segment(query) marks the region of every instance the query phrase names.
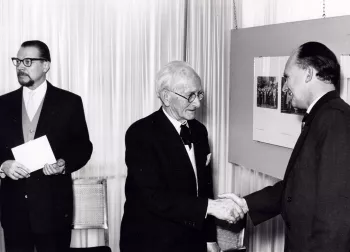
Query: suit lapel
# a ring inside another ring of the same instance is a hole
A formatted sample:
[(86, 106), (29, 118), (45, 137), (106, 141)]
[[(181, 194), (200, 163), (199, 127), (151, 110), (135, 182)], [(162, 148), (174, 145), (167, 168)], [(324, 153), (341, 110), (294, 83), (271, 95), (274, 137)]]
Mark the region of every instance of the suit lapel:
[(305, 125), (297, 141), (292, 153), (289, 161), (287, 167), (284, 178), (287, 178), (290, 172), (294, 166), (294, 164), (302, 147), (308, 132), (310, 127), (308, 126), (310, 125)]
[(155, 129), (161, 133), (161, 138), (162, 140), (167, 142), (166, 146), (168, 146), (169, 151), (174, 152), (177, 156), (181, 156), (181, 158), (188, 160), (189, 163), (191, 163), (186, 150), (182, 141), (177, 131), (173, 125), (163, 112), (161, 108), (157, 113), (157, 129)]
[(161, 147), (163, 147), (165, 155), (170, 158), (171, 166), (172, 164), (176, 169), (181, 170), (185, 173), (192, 174), (192, 177), (194, 188), (196, 188), (196, 180), (192, 165), (190, 159), (183, 143), (177, 131), (173, 125), (163, 112), (161, 108), (156, 114), (156, 125), (155, 132), (158, 136), (160, 141), (162, 141)]
[(47, 83), (47, 89), (43, 102), (42, 108), (39, 119), (36, 132), (35, 134), (35, 138), (37, 138), (46, 134), (50, 131), (50, 126), (55, 119), (55, 116), (57, 112), (57, 108), (56, 104), (57, 104), (56, 92), (55, 87), (53, 87), (48, 81)]
[(201, 150), (202, 146), (201, 139), (199, 135), (198, 134), (198, 130), (196, 130), (195, 125), (191, 122), (193, 121), (188, 121), (188, 122), (191, 132), (192, 142), (193, 140), (194, 151), (196, 162), (197, 176), (198, 174), (198, 167), (201, 167), (202, 165), (201, 161), (204, 161), (199, 159), (199, 154)]
[(24, 143), (23, 131), (22, 124), (22, 107), (23, 87), (13, 92), (14, 96), (12, 100), (12, 102), (9, 106), (9, 114), (10, 114), (12, 118), (11, 119), (14, 126), (15, 133), (13, 137), (16, 138), (14, 142), (16, 146)]

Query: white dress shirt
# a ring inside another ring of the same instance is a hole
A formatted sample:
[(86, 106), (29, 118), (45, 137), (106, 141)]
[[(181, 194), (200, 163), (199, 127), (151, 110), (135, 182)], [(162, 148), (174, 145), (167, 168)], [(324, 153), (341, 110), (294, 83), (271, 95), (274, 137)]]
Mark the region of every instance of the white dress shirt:
[[(47, 89), (47, 81), (45, 80), (41, 85), (34, 90), (29, 89), (28, 87), (24, 87), (23, 90), (23, 98), (24, 102), (27, 112), (28, 116), (31, 122), (34, 117), (39, 107), (45, 96)], [(28, 104), (30, 97), (31, 95), (32, 97), (32, 112), (30, 109), (28, 112)]]

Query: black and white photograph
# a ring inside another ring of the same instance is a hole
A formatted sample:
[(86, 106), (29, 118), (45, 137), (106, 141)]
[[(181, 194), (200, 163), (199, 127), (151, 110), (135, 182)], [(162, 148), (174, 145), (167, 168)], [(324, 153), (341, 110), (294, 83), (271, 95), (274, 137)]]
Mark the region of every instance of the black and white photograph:
[(293, 107), (292, 103), (293, 95), (290, 91), (289, 89), (283, 89), (286, 79), (285, 77), (282, 77), (281, 84), (281, 113), (292, 114), (303, 115), (306, 113), (306, 109), (302, 109), (294, 107)]
[(268, 108), (273, 109), (277, 109), (278, 105), (278, 85), (277, 78), (273, 76), (258, 76), (257, 79), (257, 106), (260, 107)]
[(350, 0), (102, 0), (0, 0), (0, 252), (283, 252), (350, 252), (350, 25)]
[(281, 146), (289, 148), (293, 148), (300, 133), (300, 127), (301, 115), (295, 113), (291, 108), (290, 113), (282, 113), (281, 108), (286, 106), (286, 102), (282, 96), (284, 94), (279, 90), (283, 90), (283, 86), (280, 81), (282, 78), (288, 57), (286, 56), (277, 56), (275, 57), (258, 57), (254, 58), (254, 65), (253, 114), (253, 140), (274, 145)]

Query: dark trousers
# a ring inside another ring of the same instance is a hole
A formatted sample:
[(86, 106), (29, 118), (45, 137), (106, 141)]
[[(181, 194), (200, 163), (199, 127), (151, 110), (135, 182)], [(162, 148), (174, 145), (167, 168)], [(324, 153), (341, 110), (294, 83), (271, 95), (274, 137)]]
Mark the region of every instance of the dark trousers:
[(35, 234), (26, 230), (17, 230), (19, 231), (14, 233), (10, 232), (7, 232), (4, 230), (6, 252), (34, 252), (34, 246), (37, 252), (57, 252), (68, 251), (70, 246), (71, 236), (71, 230), (66, 230), (65, 232), (61, 232), (52, 234)]

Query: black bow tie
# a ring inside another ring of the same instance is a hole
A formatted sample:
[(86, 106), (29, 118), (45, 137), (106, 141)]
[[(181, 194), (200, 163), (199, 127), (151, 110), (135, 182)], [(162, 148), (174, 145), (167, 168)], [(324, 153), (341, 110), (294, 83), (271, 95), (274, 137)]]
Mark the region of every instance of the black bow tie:
[(183, 124), (181, 125), (180, 136), (184, 144), (189, 146), (190, 150), (191, 149), (191, 145), (192, 141), (190, 130), (187, 126), (188, 125)]

